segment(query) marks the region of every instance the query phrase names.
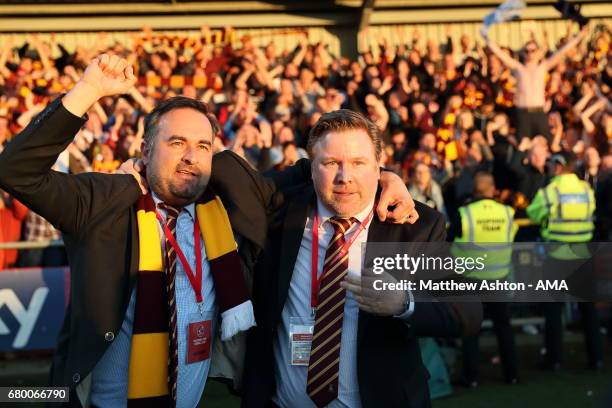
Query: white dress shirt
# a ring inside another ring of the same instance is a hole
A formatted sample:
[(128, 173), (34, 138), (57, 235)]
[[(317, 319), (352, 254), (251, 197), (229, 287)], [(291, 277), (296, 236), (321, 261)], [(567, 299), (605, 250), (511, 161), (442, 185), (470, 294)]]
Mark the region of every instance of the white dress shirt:
[[(290, 283), (287, 299), (284, 306), (274, 345), (275, 368), (277, 388), (273, 401), (281, 407), (316, 407), (306, 392), (308, 366), (290, 366), (289, 322), (291, 317), (311, 317), (311, 266), (312, 234), (314, 211), (307, 218), (303, 236)], [(351, 293), (347, 291), (343, 318), (340, 353), (338, 398), (330, 403), (327, 407), (361, 407), (357, 374), (357, 335), (359, 308)], [(328, 220), (334, 215), (317, 199), (317, 207), (319, 216), (318, 277), (322, 273), (327, 247), (334, 234), (334, 228)], [(362, 246), (367, 240), (370, 222), (355, 240), (349, 249), (349, 274), (360, 276), (362, 264)], [(372, 201), (364, 210), (355, 216), (359, 222), (352, 225), (345, 235), (346, 241), (350, 240), (372, 209), (374, 202)]]

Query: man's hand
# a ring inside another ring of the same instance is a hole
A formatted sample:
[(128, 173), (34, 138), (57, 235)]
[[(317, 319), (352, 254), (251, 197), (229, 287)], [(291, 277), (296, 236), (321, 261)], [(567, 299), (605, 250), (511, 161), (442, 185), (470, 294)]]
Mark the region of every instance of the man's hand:
[[(382, 190), (376, 211), (378, 216), (381, 221), (389, 221), (395, 223), (402, 224), (407, 222), (413, 224), (418, 220), (419, 216), (415, 208), (415, 204), (403, 181), (399, 176), (392, 172), (386, 171), (381, 172), (380, 183)], [(393, 210), (389, 211), (389, 206), (394, 206)]]
[(259, 125), (260, 132), (259, 133), (260, 141), (264, 148), (270, 148), (272, 147), (273, 137), (272, 130), (270, 124), (265, 121), (261, 121)]
[(65, 108), (76, 116), (82, 116), (89, 110), (91, 106), (101, 98), (105, 96), (112, 96), (127, 93), (129, 89), (133, 86), (136, 80), (132, 68), (126, 60), (115, 55), (102, 54), (91, 62), (86, 69), (83, 75), (72, 90), (63, 98), (62, 102)]
[(382, 275), (372, 276), (355, 276), (351, 274), (347, 275), (344, 281), (340, 283), (341, 287), (351, 292), (358, 304), (360, 309), (368, 313), (379, 316), (396, 316), (405, 312), (408, 298), (406, 291), (390, 290), (375, 290), (374, 282), (377, 280), (387, 283), (397, 283), (396, 279), (385, 271)]
[(143, 194), (147, 194), (148, 190), (148, 185), (145, 178), (143, 177), (141, 173), (144, 169), (144, 165), (142, 161), (134, 158), (126, 161), (117, 169), (116, 174), (128, 174), (133, 176), (136, 180)]
[(88, 85), (95, 91), (98, 98), (106, 96), (112, 96), (127, 93), (130, 88), (134, 85), (135, 79), (132, 67), (128, 65), (127, 60), (114, 55), (102, 54), (93, 60), (86, 69), (80, 82)]
[(528, 150), (532, 147), (532, 140), (527, 137), (523, 137), (518, 147), (518, 150), (522, 152), (524, 152)]

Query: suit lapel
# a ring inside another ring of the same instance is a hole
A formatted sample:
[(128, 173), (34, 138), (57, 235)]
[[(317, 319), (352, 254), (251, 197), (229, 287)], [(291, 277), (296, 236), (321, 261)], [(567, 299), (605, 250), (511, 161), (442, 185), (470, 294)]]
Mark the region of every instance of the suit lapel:
[(388, 237), (388, 234), (392, 232), (386, 227), (388, 226), (386, 223), (380, 222), (376, 214), (375, 214), (369, 227), (368, 232), (367, 242), (384, 242), (390, 239), (393, 241), (394, 237)]
[[(387, 222), (381, 222), (375, 215), (368, 230), (367, 243), (384, 242), (407, 242), (413, 240), (413, 225), (398, 225)], [(361, 346), (363, 338), (368, 335), (368, 324), (372, 316), (360, 310), (358, 320), (357, 346), (359, 357), (361, 350)], [(363, 258), (365, 263), (369, 263), (373, 256), (366, 246), (366, 252)]]
[(288, 203), (286, 216), (283, 223), (279, 266), (278, 283), (278, 293), (277, 316), (281, 313), (285, 303), (292, 275), (300, 247), (309, 210), (315, 199), (314, 190), (312, 186), (308, 186), (303, 194), (298, 195)]

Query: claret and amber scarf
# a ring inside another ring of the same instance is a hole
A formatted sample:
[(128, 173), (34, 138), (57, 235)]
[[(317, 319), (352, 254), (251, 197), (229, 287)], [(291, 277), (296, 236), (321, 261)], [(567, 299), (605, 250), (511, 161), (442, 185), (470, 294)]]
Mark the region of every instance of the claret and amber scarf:
[[(171, 406), (172, 402), (168, 389), (169, 321), (161, 239), (153, 198), (150, 193), (139, 199), (136, 205), (139, 242), (139, 270), (137, 276), (137, 292), (129, 367), (128, 388), (128, 406)], [(220, 199), (208, 188), (203, 195), (196, 203), (196, 217), (199, 224), (214, 283), (216, 298), (221, 314), (221, 339), (227, 340), (239, 332), (244, 331), (255, 325), (253, 310), (245, 282), (236, 245), (227, 213)]]

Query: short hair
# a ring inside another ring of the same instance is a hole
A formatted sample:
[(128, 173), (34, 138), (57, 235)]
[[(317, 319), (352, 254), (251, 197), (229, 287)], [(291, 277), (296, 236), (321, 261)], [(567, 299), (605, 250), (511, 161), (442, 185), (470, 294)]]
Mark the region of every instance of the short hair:
[(576, 169), (577, 157), (575, 153), (568, 151), (561, 151), (561, 152), (554, 154), (551, 159), (552, 162), (560, 165), (563, 167), (563, 171), (568, 172), (572, 172)]
[(490, 179), (494, 180), (494, 177), (492, 173), (488, 171), (483, 170), (479, 170), (474, 174), (473, 179), (474, 180), (486, 179)]
[(146, 115), (144, 123), (144, 139), (145, 145), (152, 149), (159, 129), (159, 122), (163, 116), (173, 110), (185, 108), (189, 108), (198, 111), (205, 115), (210, 122), (213, 134), (213, 139), (220, 131), (220, 126), (215, 116), (210, 110), (206, 104), (198, 100), (183, 96), (175, 96), (162, 102), (153, 109), (150, 113)]
[(401, 128), (393, 128), (391, 132), (391, 137), (392, 137), (398, 134), (404, 134), (402, 135), (406, 136), (405, 131)]
[(473, 193), (477, 195), (485, 194), (485, 191), (480, 190), (484, 187), (479, 183), (485, 183), (484, 188), (487, 188), (495, 190), (496, 186), (495, 185), (495, 181), (494, 177), (492, 173), (487, 171), (477, 171), (473, 177)]
[(374, 146), (376, 160), (379, 161), (382, 153), (382, 141), (378, 127), (369, 119), (360, 113), (346, 109), (338, 110), (323, 114), (310, 130), (307, 145), (308, 154), (312, 159), (314, 145), (329, 133), (333, 131), (364, 130), (371, 140)]

